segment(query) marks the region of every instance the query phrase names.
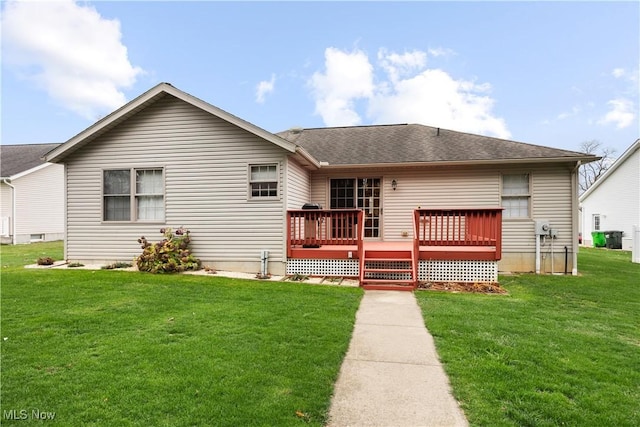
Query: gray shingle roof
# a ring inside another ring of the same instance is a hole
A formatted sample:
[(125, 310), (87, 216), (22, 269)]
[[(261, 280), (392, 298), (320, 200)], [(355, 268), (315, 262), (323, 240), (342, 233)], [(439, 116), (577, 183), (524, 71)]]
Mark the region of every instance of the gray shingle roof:
[(381, 125), (290, 130), (276, 134), (299, 145), (321, 162), (327, 162), (331, 165), (356, 165), (398, 163), (467, 162), (482, 161), (535, 159), (536, 160), (564, 158), (568, 160), (578, 160), (590, 157), (596, 157), (582, 153), (449, 130), (415, 124), (400, 124), (396, 125)]
[(0, 177), (7, 178), (45, 163), (42, 158), (45, 154), (61, 144), (50, 143), (48, 144), (32, 144), (10, 145), (0, 145)]

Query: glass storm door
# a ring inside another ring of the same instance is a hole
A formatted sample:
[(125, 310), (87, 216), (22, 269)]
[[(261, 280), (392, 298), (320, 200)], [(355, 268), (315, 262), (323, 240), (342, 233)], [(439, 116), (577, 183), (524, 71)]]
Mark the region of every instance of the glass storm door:
[(362, 209), (364, 214), (364, 238), (380, 238), (381, 199), (380, 201), (381, 185), (381, 178), (350, 178), (348, 179), (331, 179), (331, 196), (330, 205), (331, 209), (349, 209), (355, 208)]

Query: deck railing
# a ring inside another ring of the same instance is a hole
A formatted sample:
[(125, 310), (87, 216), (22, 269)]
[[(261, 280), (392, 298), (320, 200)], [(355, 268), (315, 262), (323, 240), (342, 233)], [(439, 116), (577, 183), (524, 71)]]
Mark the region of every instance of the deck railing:
[(323, 245), (362, 245), (363, 211), (356, 209), (342, 209), (320, 210), (287, 210), (287, 224), (288, 228), (287, 235), (289, 249), (293, 246), (312, 247)]
[(418, 232), (414, 234), (419, 246), (494, 246), (498, 254), (501, 254), (502, 234), (502, 208), (463, 208), (459, 209), (415, 209), (414, 214), (414, 228)]

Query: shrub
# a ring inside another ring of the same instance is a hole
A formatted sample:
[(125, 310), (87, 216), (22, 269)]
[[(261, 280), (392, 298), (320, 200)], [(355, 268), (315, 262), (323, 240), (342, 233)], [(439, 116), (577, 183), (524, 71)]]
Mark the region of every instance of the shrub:
[(189, 231), (181, 227), (174, 231), (170, 228), (164, 228), (159, 231), (165, 236), (163, 240), (155, 244), (149, 243), (147, 239), (143, 236), (138, 240), (143, 250), (142, 254), (135, 259), (136, 263), (139, 270), (154, 273), (169, 273), (182, 272), (188, 270), (197, 270), (201, 268), (201, 261), (192, 254), (188, 247), (191, 240)]
[(109, 270), (112, 269), (127, 268), (132, 267), (132, 264), (131, 263), (123, 262), (114, 262), (116, 263), (109, 264), (101, 267), (101, 269), (105, 269)]
[(54, 260), (50, 257), (39, 257), (37, 261), (37, 265), (42, 265), (46, 266), (55, 264), (54, 263)]

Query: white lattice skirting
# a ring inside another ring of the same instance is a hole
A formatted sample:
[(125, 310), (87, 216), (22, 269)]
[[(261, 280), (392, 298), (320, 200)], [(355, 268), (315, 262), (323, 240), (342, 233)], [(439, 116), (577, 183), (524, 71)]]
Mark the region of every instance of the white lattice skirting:
[(498, 261), (487, 261), (467, 260), (463, 261), (451, 260), (420, 260), (418, 268), (418, 276), (420, 281), (435, 282), (460, 282), (483, 283), (498, 283)]
[[(478, 261), (468, 260), (464, 261), (422, 260), (418, 264), (418, 277), (420, 281), (435, 282), (460, 282), (483, 283), (496, 283), (498, 279), (498, 261)], [(288, 259), (286, 270), (287, 275), (298, 274), (312, 276), (328, 276), (359, 277), (359, 261), (355, 259)], [(390, 273), (389, 279), (403, 279), (406, 275), (399, 273)]]
[(289, 259), (287, 262), (286, 271), (287, 275), (298, 274), (310, 276), (331, 276), (354, 277), (358, 277), (359, 273), (359, 261), (356, 259)]

